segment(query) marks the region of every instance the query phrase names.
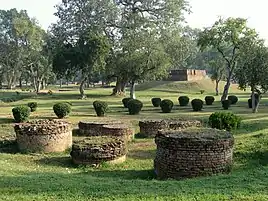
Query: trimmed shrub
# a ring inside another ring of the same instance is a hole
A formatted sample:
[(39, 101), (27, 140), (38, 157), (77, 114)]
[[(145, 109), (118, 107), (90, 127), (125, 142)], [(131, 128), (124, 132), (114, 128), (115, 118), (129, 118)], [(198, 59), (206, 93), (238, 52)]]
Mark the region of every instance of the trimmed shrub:
[(206, 96), (205, 99), (206, 105), (212, 105), (214, 103), (215, 99), (213, 96)]
[(191, 104), (194, 111), (201, 111), (203, 108), (203, 104), (204, 104), (202, 100), (200, 99), (195, 99), (191, 101)]
[(171, 100), (167, 99), (164, 99), (166, 100), (162, 100), (160, 106), (163, 113), (170, 113), (174, 105), (174, 104)]
[(125, 108), (128, 108), (128, 103), (130, 100), (134, 100), (131, 98), (125, 98), (121, 100), (123, 101), (122, 102)]
[(71, 111), (71, 106), (67, 103), (58, 103), (54, 105), (53, 108), (54, 112), (58, 118), (62, 119), (63, 118), (67, 116)]
[(30, 102), (27, 104), (31, 111), (31, 112), (35, 112), (37, 109), (37, 105), (38, 107), (37, 102)]
[(205, 90), (200, 90), (200, 93), (203, 94), (205, 93)]
[(100, 101), (94, 101), (93, 104), (93, 106), (97, 115), (97, 116), (101, 117), (105, 116), (105, 114), (108, 110), (108, 104), (106, 102)]
[(180, 107), (181, 106), (187, 106), (188, 105), (190, 100), (188, 96), (180, 96), (178, 99)]
[(228, 96), (228, 100), (232, 103), (230, 104), (233, 105), (237, 103), (238, 101), (238, 97), (233, 95), (229, 95), (231, 96)]
[(214, 128), (218, 129), (223, 130), (223, 129), (229, 131), (239, 128), (240, 125), (242, 120), (241, 117), (238, 116), (233, 114), (234, 113), (224, 112), (216, 112), (212, 114), (211, 114), (209, 118), (209, 125), (213, 128)]
[(152, 98), (151, 101), (154, 107), (159, 107), (161, 102), (161, 98)]
[(143, 103), (140, 101), (136, 99), (132, 99), (128, 101), (127, 107), (129, 111), (130, 116), (131, 115), (134, 115), (139, 114), (143, 106)]
[(231, 101), (229, 100), (226, 100), (222, 101), (222, 106), (224, 110), (228, 110), (231, 105)]
[(12, 111), (14, 119), (16, 123), (19, 123), (27, 121), (30, 115), (30, 111), (31, 111), (29, 107), (25, 106), (20, 106), (13, 108)]

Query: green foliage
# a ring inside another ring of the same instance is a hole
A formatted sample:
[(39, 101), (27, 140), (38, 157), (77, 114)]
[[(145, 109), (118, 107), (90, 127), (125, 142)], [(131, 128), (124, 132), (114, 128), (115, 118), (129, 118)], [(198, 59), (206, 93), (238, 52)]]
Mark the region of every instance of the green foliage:
[(28, 106), (31, 110), (31, 112), (35, 112), (37, 110), (37, 106), (38, 106), (37, 102), (30, 102), (27, 104)]
[(16, 123), (21, 123), (27, 121), (30, 115), (30, 108), (27, 106), (20, 106), (13, 108), (12, 111), (14, 119)]
[(181, 106), (187, 106), (188, 105), (190, 100), (188, 96), (180, 96), (178, 99), (180, 107)]
[(229, 96), (228, 95), (228, 99), (231, 103), (231, 105), (235, 105), (238, 101), (238, 97), (233, 95)]
[(131, 99), (132, 101), (132, 98), (123, 98), (122, 101), (124, 107), (127, 108), (128, 108), (128, 103)]
[(58, 118), (62, 119), (63, 118), (70, 114), (71, 110), (71, 108), (70, 104), (66, 103), (58, 103), (54, 105), (53, 108), (54, 112)]
[(224, 110), (228, 110), (231, 105), (231, 101), (229, 100), (226, 100), (222, 101), (222, 106)]
[(195, 99), (191, 101), (191, 104), (194, 111), (201, 111), (203, 108), (203, 104), (204, 104), (202, 100), (200, 99)]
[(214, 103), (215, 99), (213, 96), (206, 96), (205, 99), (206, 105), (212, 105)]
[(151, 101), (154, 107), (159, 107), (161, 103), (161, 98), (152, 98)]
[(218, 129), (223, 130), (223, 129), (229, 131), (239, 128), (240, 125), (242, 120), (241, 117), (238, 116), (232, 113), (226, 112), (216, 112), (212, 114), (211, 114), (209, 118), (209, 125), (213, 128), (214, 128)]
[(140, 101), (136, 99), (131, 99), (133, 100), (129, 100), (127, 104), (127, 108), (128, 108), (130, 116), (131, 115), (135, 115), (139, 114), (143, 106), (143, 103)]
[(105, 114), (108, 110), (108, 104), (106, 102), (102, 101), (94, 101), (93, 104), (95, 111), (97, 115), (97, 116), (101, 117), (105, 116)]
[(174, 104), (171, 100), (167, 99), (165, 99), (161, 101), (160, 106), (163, 113), (170, 113), (171, 112), (174, 105)]

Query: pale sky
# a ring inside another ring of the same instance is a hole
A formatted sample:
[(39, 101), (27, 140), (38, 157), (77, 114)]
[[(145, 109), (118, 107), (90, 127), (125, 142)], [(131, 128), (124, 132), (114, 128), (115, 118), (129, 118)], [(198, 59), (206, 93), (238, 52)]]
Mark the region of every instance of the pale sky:
[[(266, 20), (268, 19), (268, 0), (189, 0), (190, 4), (192, 8), (192, 14), (186, 17), (188, 23), (191, 27), (200, 28), (210, 26), (217, 20), (219, 16), (226, 17), (240, 17), (247, 18), (249, 23), (248, 24), (250, 27), (255, 28), (262, 38), (266, 39), (266, 43), (268, 40), (268, 29)], [(0, 0), (0, 9), (8, 9), (12, 8), (23, 9), (27, 10), (31, 17), (36, 17), (43, 28), (47, 29), (51, 22), (55, 22), (57, 18), (52, 15), (56, 11), (54, 7), (60, 0)]]

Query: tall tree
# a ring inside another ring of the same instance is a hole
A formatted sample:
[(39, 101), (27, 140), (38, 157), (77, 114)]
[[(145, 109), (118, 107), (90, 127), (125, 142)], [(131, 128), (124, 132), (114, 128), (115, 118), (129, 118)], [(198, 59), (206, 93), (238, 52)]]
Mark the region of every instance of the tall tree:
[(257, 36), (255, 30), (248, 27), (247, 24), (247, 20), (242, 18), (227, 18), (226, 20), (220, 19), (214, 23), (214, 24), (211, 28), (207, 28), (202, 32), (201, 32), (199, 37), (198, 44), (201, 48), (203, 50), (208, 47), (211, 47), (217, 50), (221, 54), (223, 58), (226, 62), (227, 81), (221, 98), (222, 101), (227, 98), (233, 74), (237, 66), (237, 62), (240, 54), (240, 49), (242, 44), (246, 41), (250, 40), (254, 40)]
[[(268, 89), (268, 80), (267, 76), (268, 72), (268, 49), (264, 45), (263, 41), (258, 40), (254, 41), (249, 41), (243, 45), (243, 50), (239, 59), (240, 60), (237, 70), (236, 68), (235, 76), (240, 86), (243, 90), (250, 86), (251, 91), (252, 103), (252, 111), (253, 113), (257, 112), (258, 108), (260, 102), (261, 94), (266, 92)], [(256, 93), (259, 96), (255, 96)]]

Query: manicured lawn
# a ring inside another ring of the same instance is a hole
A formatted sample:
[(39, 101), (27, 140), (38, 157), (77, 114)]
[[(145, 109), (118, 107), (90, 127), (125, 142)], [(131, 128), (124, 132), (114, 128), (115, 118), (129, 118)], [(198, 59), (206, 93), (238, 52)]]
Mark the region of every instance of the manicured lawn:
[[(153, 161), (156, 147), (153, 139), (135, 139), (129, 146), (129, 151), (127, 161), (120, 165), (113, 166), (105, 164), (99, 168), (81, 167), (74, 166), (70, 161), (69, 153), (55, 154), (30, 154), (10, 153), (12, 147), (3, 145), (3, 139), (0, 143), (0, 200), (40, 201), (69, 200), (153, 200), (206, 201), (231, 200), (241, 201), (268, 200), (268, 99), (264, 96), (258, 113), (253, 115), (247, 105), (247, 100), (249, 96), (249, 92), (240, 91), (233, 87), (230, 93), (238, 95), (239, 103), (229, 109), (243, 118), (242, 127), (234, 133), (235, 141), (234, 165), (232, 173), (228, 175), (221, 175), (205, 178), (199, 178), (180, 181), (159, 181), (155, 179), (153, 168)], [(80, 120), (98, 119), (95, 114), (92, 105), (93, 100), (106, 100), (111, 108), (107, 118), (118, 119), (132, 123), (138, 133), (137, 120), (147, 118), (173, 118), (180, 117), (195, 118), (203, 120), (205, 125), (208, 117), (212, 112), (222, 110), (218, 98), (216, 103), (212, 106), (206, 106), (202, 112), (193, 112), (189, 106), (184, 108), (179, 107), (177, 101), (178, 95), (187, 95), (192, 99), (197, 97), (202, 98), (213, 93), (213, 84), (208, 82), (202, 85), (191, 83), (176, 84), (178, 83), (142, 85), (138, 87), (137, 96), (145, 105), (141, 114), (136, 116), (129, 116), (126, 109), (122, 107), (121, 98), (109, 96), (111, 89), (93, 89), (87, 91), (88, 100), (79, 100), (79, 95), (77, 90), (62, 92), (57, 91), (51, 96), (36, 96), (23, 91), (19, 96), (28, 95), (24, 99), (10, 103), (0, 103), (0, 135), (4, 139), (14, 135), (12, 124), (12, 118), (11, 111), (12, 107), (32, 101), (38, 101), (38, 111), (32, 115), (31, 119), (55, 117), (52, 108), (54, 103), (64, 101), (72, 103), (72, 113), (68, 120), (73, 123), (74, 129)], [(169, 98), (177, 105), (171, 114), (162, 114), (159, 108), (153, 108), (150, 101), (151, 97)], [(17, 96), (16, 92), (0, 92), (0, 98)], [(200, 89), (205, 89), (206, 93), (202, 95), (199, 93)]]

